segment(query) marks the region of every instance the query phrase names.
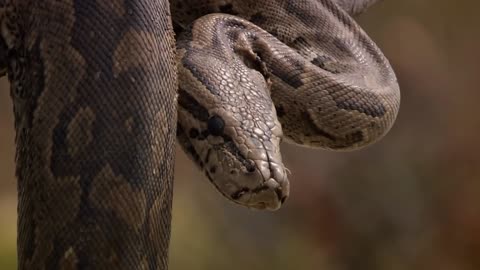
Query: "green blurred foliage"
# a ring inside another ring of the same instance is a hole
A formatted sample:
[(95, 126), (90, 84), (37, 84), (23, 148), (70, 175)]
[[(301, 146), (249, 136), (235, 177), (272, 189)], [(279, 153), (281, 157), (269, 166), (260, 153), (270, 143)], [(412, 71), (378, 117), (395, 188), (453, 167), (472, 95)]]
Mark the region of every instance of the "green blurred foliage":
[[(292, 194), (284, 208), (274, 214), (247, 210), (224, 200), (186, 158), (184, 154), (179, 151), (176, 167), (170, 269), (230, 269), (335, 270), (456, 269), (461, 270), (480, 269), (480, 147), (477, 141), (480, 124), (478, 109), (480, 77), (480, 35), (479, 2), (465, 0), (386, 0), (373, 7), (358, 20), (389, 58), (397, 74), (402, 92), (402, 105), (396, 124), (385, 138), (374, 146), (353, 153), (335, 153), (283, 145), (284, 159), (291, 172)], [(2, 81), (0, 88), (0, 235), (0, 269), (15, 269), (16, 199), (14, 172), (14, 141), (12, 107), (6, 82)]]

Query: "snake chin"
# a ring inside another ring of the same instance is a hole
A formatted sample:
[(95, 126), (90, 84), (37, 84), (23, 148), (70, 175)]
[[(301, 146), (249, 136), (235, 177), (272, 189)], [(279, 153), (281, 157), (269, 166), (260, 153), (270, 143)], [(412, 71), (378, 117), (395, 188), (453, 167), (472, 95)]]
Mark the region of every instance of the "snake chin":
[(236, 192), (231, 196), (234, 201), (238, 203), (246, 206), (250, 208), (261, 210), (272, 210), (270, 211), (278, 210), (286, 200), (288, 197), (289, 190), (289, 186), (288, 181), (284, 182), (283, 181), (283, 185), (278, 182), (275, 179), (271, 178), (269, 180), (265, 181), (265, 183), (252, 190), (244, 188)]
[(219, 165), (210, 168), (206, 173), (209, 179), (217, 189), (221, 193), (227, 198), (235, 203), (251, 208), (261, 210), (275, 210), (279, 209), (289, 196), (289, 182), (287, 176), (287, 171), (281, 162), (276, 162), (260, 160), (240, 159), (228, 152), (219, 151), (215, 157), (211, 154), (211, 163)]
[(288, 197), (289, 189), (289, 181), (283, 181), (280, 182), (272, 178), (271, 178), (253, 188), (243, 187), (235, 187), (231, 186), (225, 190), (225, 185), (222, 189), (216, 185), (218, 190), (232, 202), (251, 208), (259, 210), (269, 210), (273, 211), (279, 209)]

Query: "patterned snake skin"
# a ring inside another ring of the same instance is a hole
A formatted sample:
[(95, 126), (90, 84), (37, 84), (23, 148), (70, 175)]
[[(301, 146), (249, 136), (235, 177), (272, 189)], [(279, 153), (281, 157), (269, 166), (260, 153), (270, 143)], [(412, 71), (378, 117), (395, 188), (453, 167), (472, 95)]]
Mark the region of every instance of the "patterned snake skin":
[[(277, 210), (289, 195), (288, 171), (283, 164), (279, 145), (283, 136), (290, 142), (305, 146), (335, 150), (347, 150), (359, 148), (377, 141), (390, 129), (398, 112), (400, 97), (397, 81), (392, 69), (380, 50), (349, 16), (332, 1), (270, 1), (244, 0), (232, 1), (220, 7), (216, 0), (203, 1), (195, 6), (194, 2), (174, 0), (172, 4), (174, 19), (181, 31), (177, 45), (177, 63), (179, 78), (178, 138), (184, 149), (223, 195), (234, 202), (253, 208)], [(227, 12), (235, 16), (215, 12)], [(357, 13), (358, 8), (349, 7)]]
[[(0, 69), (10, 80), (15, 117), (18, 189), (18, 247), (19, 269), (167, 269), (170, 228), (175, 129), (177, 121), (177, 73), (180, 83), (178, 89), (178, 140), (223, 195), (236, 202), (254, 208), (277, 209), (288, 195), (289, 186), (279, 149), (282, 133), (290, 141), (298, 144), (333, 149), (352, 149), (371, 143), (384, 135), (393, 123), (399, 106), (399, 92), (395, 77), (387, 61), (375, 45), (349, 16), (360, 13), (375, 1), (334, 0), (244, 0), (116, 0), (0, 0)], [(173, 25), (179, 35), (177, 61)], [(207, 13), (230, 13), (239, 17), (215, 14), (196, 19)]]
[(16, 156), (19, 198), (18, 213), (18, 247), (19, 269), (166, 269), (169, 239), (173, 164), (176, 117), (175, 99), (177, 86), (174, 59), (174, 43), (168, 1), (137, 0), (133, 1), (88, 0), (1, 1), (0, 17), (3, 41), (2, 47), (8, 49), (5, 65), (11, 82), (11, 94), (14, 105), (17, 152)]

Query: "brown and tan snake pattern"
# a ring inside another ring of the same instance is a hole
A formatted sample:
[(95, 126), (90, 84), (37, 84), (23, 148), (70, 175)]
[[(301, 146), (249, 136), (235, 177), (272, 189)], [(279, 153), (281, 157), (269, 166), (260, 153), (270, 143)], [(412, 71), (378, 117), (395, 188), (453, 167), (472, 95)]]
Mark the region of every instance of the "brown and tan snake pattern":
[[(194, 1), (171, 1), (175, 21), (183, 31), (177, 41), (179, 85), (178, 135), (181, 145), (223, 195), (233, 201), (252, 208), (276, 210), (285, 201), (289, 193), (287, 170), (282, 162), (280, 143), (283, 137), (293, 143), (311, 147), (338, 150), (356, 149), (375, 142), (390, 129), (398, 112), (400, 96), (396, 78), (388, 62), (379, 49), (346, 12), (331, 1), (277, 1), (237, 0), (219, 6), (217, 1), (211, 0), (195, 5)], [(217, 12), (227, 12), (235, 16)]]
[(173, 161), (176, 119), (176, 74), (174, 62), (174, 42), (167, 1), (144, 1), (26, 0), (22, 1), (2, 1), (0, 16), (3, 41), (2, 47), (7, 49), (6, 65), (11, 83), (11, 94), (14, 104), (17, 151), (16, 155), (19, 200), (18, 211), (18, 252), (20, 269), (165, 269), (167, 264), (171, 203)]
[[(225, 196), (238, 203), (255, 208), (277, 209), (288, 195), (289, 185), (279, 151), (279, 144), (284, 133), (288, 140), (298, 144), (335, 149), (355, 148), (371, 143), (384, 135), (392, 124), (399, 106), (399, 95), (395, 77), (386, 59), (350, 16), (361, 12), (374, 1), (336, 0), (268, 0), (264, 1), (240, 0), (116, 0), (0, 0), (0, 69), (9, 76), (15, 115), (18, 189), (18, 247), (19, 269), (167, 269), (171, 211), (173, 156), (177, 111), (177, 73), (180, 83), (178, 89), (178, 138), (184, 148)], [(176, 61), (173, 22), (179, 37)], [(229, 13), (239, 17), (217, 14), (201, 17), (210, 13)]]

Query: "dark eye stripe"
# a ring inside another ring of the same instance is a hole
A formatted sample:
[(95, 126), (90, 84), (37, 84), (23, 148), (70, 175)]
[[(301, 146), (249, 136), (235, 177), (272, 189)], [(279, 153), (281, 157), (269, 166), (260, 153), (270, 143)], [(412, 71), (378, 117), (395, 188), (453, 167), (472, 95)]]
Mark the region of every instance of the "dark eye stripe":
[(186, 91), (180, 88), (179, 91), (179, 95), (178, 102), (179, 106), (180, 106), (186, 110), (196, 119), (203, 122), (207, 122), (209, 118), (209, 114), (207, 109), (201, 105), (197, 100)]

